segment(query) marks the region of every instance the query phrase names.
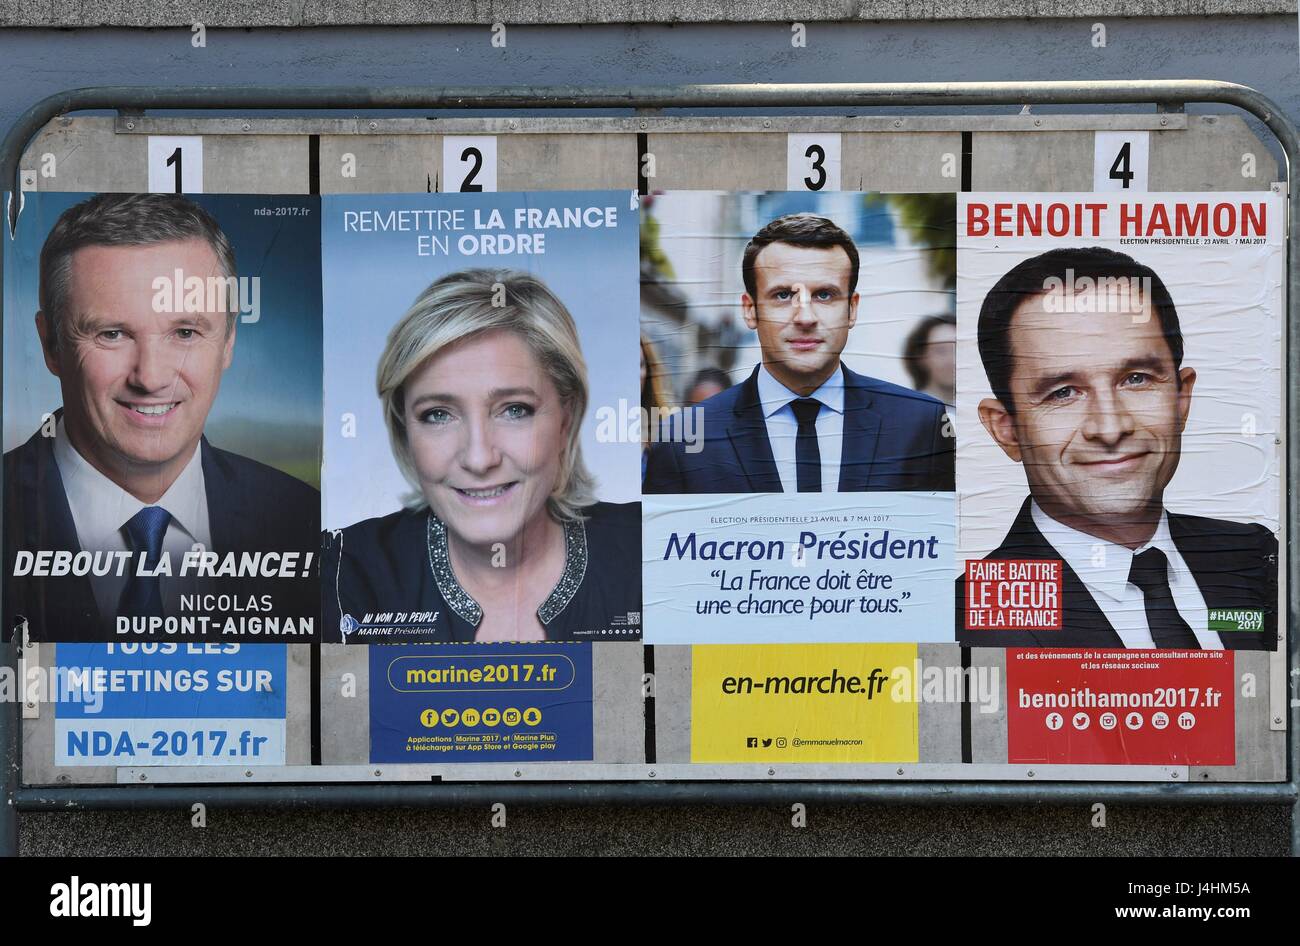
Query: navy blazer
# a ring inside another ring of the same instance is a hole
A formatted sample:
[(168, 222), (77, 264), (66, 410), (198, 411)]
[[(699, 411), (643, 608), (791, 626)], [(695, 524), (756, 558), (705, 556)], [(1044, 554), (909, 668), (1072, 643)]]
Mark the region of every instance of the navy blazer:
[[(1220, 632), (1225, 649), (1275, 650), (1277, 642), (1277, 538), (1263, 525), (1168, 513), (1169, 533), (1203, 595), (1208, 610), (1263, 610), (1265, 630)], [(956, 626), (959, 643), (970, 646), (1051, 647), (1124, 649), (1124, 643), (1077, 574), (1043, 535), (1033, 521), (1030, 498), (1026, 498), (1004, 541), (987, 559), (1058, 560), (1062, 562), (1062, 630), (965, 629), (965, 577), (958, 577), (956, 584)]]
[[(110, 625), (115, 615), (99, 615), (89, 577), (13, 577), (17, 551), (82, 551), (53, 450), (53, 439), (36, 432), (28, 441), (3, 456), (5, 583), (3, 605), (3, 632), (6, 637), (26, 618), (32, 639), (52, 641), (114, 640)], [(204, 436), (200, 446), (213, 552), (293, 551), (319, 554), (320, 494), (316, 489), (289, 475), (242, 456), (213, 447)], [(309, 578), (224, 578), (211, 580), (202, 591), (240, 596), (271, 594), (274, 606), (269, 615), (319, 618), (318, 582)], [(220, 638), (234, 642), (304, 642), (301, 638), (235, 637)]]
[[(954, 437), (945, 434), (945, 408), (941, 402), (925, 394), (856, 373), (842, 366), (846, 386), (839, 491), (952, 491), (954, 487)], [(781, 492), (783, 487), (771, 448), (759, 397), (757, 367), (745, 381), (685, 410), (693, 412), (698, 451), (690, 453), (682, 435), (682, 417), (672, 417), (651, 445), (643, 485), (645, 494), (752, 493)]]

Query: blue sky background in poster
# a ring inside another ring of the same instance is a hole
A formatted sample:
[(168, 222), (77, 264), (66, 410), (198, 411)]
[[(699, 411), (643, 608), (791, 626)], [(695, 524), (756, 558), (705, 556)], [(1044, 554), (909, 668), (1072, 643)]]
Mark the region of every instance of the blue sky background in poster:
[[(640, 446), (636, 437), (601, 443), (596, 436), (602, 408), (624, 418), (639, 408), (638, 310), (639, 300), (638, 210), (631, 190), (523, 193), (372, 195), (333, 195), (324, 197), (322, 238), (326, 369), (323, 527), (337, 528), (397, 510), (410, 490), (393, 460), (375, 384), (376, 368), (389, 332), (427, 285), (448, 273), (469, 268), (513, 268), (536, 274), (568, 308), (576, 323), (588, 371), (590, 399), (582, 427), (582, 455), (597, 480), (597, 498), (613, 503), (639, 500)], [(612, 226), (563, 228), (516, 227), (516, 211), (599, 207), (603, 221), (606, 207), (613, 208)], [(502, 235), (542, 237), (543, 252), (483, 253), (481, 237)], [(360, 230), (395, 211), (421, 211), (405, 219), (420, 230)], [(442, 227), (423, 227), (427, 211), (459, 212), (459, 227), (445, 219)], [(342, 423), (346, 414), (355, 416), (355, 437)], [(499, 212), (502, 228), (488, 228), (494, 210)]]
[(370, 649), (370, 690), (371, 762), (420, 763), (534, 761), (590, 761), (593, 755), (592, 644), (507, 644), (437, 645), (371, 645)]

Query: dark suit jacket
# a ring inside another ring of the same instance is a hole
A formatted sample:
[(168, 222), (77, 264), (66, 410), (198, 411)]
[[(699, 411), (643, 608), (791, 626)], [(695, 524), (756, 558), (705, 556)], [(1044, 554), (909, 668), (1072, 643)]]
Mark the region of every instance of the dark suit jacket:
[[(322, 581), (323, 641), (366, 644), (400, 642), (473, 643), (477, 628), (450, 607), (435, 578), (428, 540), (428, 510), (404, 510), (323, 534)], [(584, 508), (585, 566), (569, 600), (545, 626), (547, 641), (640, 641), (641, 584), (640, 503), (597, 503)], [(367, 614), (437, 614), (436, 619), (396, 624), (396, 617), (352, 629), (345, 638), (340, 632), (340, 622), (346, 615), (359, 624)], [(454, 594), (459, 587), (453, 572), (443, 578)]]
[[(954, 489), (954, 437), (944, 435), (944, 405), (927, 395), (843, 369), (845, 384), (845, 408), (839, 486), (823, 485), (826, 491), (950, 491)], [(702, 450), (689, 452), (682, 436), (682, 418), (672, 418), (650, 449), (642, 492), (651, 494), (745, 493), (782, 492), (782, 481), (771, 450), (759, 397), (757, 366), (748, 379), (693, 407), (696, 436), (701, 436)]]
[[(6, 637), (26, 618), (33, 639), (53, 641), (118, 640), (109, 627), (115, 615), (99, 615), (89, 577), (13, 577), (17, 551), (81, 551), (53, 448), (53, 440), (37, 432), (26, 443), (3, 455), (5, 581), (3, 607), (3, 631)], [(215, 448), (203, 437), (200, 446), (213, 552), (295, 551), (319, 554), (320, 493), (296, 478), (242, 456)], [(200, 590), (217, 594), (272, 595), (275, 617), (319, 617), (318, 582), (305, 578), (212, 579)], [(299, 637), (225, 636), (230, 642), (309, 642)]]
[[(1219, 633), (1227, 649), (1274, 650), (1277, 642), (1277, 539), (1265, 526), (1168, 513), (1170, 535), (1193, 576), (1209, 609), (1264, 610), (1264, 632), (1231, 631)], [(987, 559), (1062, 560), (1063, 627), (1060, 631), (1011, 629), (965, 630), (965, 578), (956, 579), (956, 626), (959, 643), (972, 646), (1125, 648), (1123, 642), (1076, 573), (1033, 523), (1030, 501), (1027, 497), (1002, 544)]]

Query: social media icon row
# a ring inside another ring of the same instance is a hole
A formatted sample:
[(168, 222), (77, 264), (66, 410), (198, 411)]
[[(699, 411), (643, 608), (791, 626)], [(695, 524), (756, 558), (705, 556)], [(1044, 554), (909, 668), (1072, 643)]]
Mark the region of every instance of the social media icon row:
[[(1138, 731), (1147, 723), (1141, 712), (1133, 711), (1125, 715), (1123, 721), (1124, 727), (1131, 731)], [(1107, 731), (1115, 730), (1121, 723), (1116, 713), (1104, 712), (1097, 719), (1097, 723), (1100, 728)], [(1083, 731), (1089, 729), (1092, 724), (1092, 717), (1084, 712), (1075, 712), (1070, 721), (1074, 730)], [(1170, 725), (1170, 716), (1162, 711), (1157, 711), (1150, 717), (1150, 724), (1153, 729), (1164, 730)], [(1052, 731), (1057, 731), (1063, 728), (1065, 720), (1062, 714), (1053, 711), (1046, 716), (1045, 721), (1047, 728)], [(1181, 730), (1191, 730), (1196, 725), (1196, 719), (1193, 713), (1185, 711), (1178, 715), (1176, 723)]]
[(470, 728), (482, 725), (486, 727), (494, 727), (501, 723), (507, 726), (516, 726), (522, 721), (525, 725), (532, 726), (538, 725), (542, 718), (541, 710), (535, 707), (530, 707), (522, 710), (512, 707), (501, 710), (494, 708), (487, 708), (481, 710), (472, 707), (459, 710), (454, 708), (436, 709), (426, 709), (420, 716), (421, 723), (427, 728), (433, 728), (438, 726), (453, 727), (459, 725)]

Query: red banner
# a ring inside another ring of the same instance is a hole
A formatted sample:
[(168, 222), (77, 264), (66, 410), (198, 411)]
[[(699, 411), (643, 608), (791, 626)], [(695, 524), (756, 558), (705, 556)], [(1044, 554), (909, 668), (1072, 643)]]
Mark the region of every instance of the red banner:
[(1232, 651), (1212, 650), (1182, 651), (1011, 649), (1007, 650), (1008, 721), (1008, 762), (1017, 763), (1232, 765), (1235, 761), (1234, 726), (1234, 665)]

